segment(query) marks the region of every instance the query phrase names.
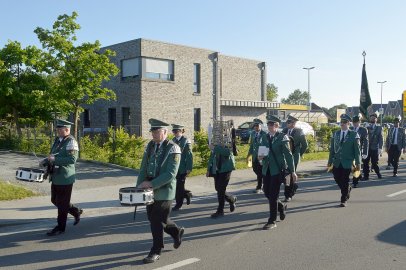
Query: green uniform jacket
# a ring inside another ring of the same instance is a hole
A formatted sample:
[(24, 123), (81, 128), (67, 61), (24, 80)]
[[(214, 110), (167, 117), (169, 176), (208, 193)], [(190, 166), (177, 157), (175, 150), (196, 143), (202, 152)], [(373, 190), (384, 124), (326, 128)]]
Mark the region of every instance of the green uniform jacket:
[[(294, 150), (295, 150), (293, 154), (295, 165), (296, 169), (300, 161), (301, 156), (303, 156), (303, 155), (307, 149), (308, 145), (307, 141), (302, 129), (298, 128), (293, 128), (293, 129), (290, 135), (293, 138), (294, 142)], [(289, 130), (288, 128), (283, 129), (283, 133), (288, 134)]]
[(212, 152), (211, 153), (208, 163), (208, 170), (212, 175), (219, 173), (230, 172), (234, 170), (235, 170), (235, 161), (234, 156), (231, 149), (221, 146), (215, 146)]
[(152, 140), (148, 144), (144, 153), (138, 178), (136, 183), (136, 187), (142, 182), (147, 180), (151, 181), (154, 193), (154, 200), (172, 200), (175, 198), (176, 184), (176, 177), (179, 167), (181, 152), (179, 146), (171, 141), (165, 140), (159, 149), (158, 153), (155, 153), (155, 144)]
[(193, 161), (192, 146), (190, 141), (186, 137), (182, 136), (179, 141), (175, 138), (173, 138), (173, 142), (180, 146), (181, 152), (181, 156), (178, 174), (186, 174), (188, 170), (189, 171), (192, 171), (193, 167)]
[(258, 158), (258, 148), (260, 145), (262, 141), (262, 137), (267, 134), (266, 133), (266, 132), (262, 130), (259, 131), (259, 136), (260, 137), (256, 138), (256, 131), (252, 131), (250, 137), (250, 145), (248, 153), (248, 155), (252, 155), (253, 161), (257, 160)]
[(354, 131), (348, 130), (343, 143), (340, 142), (341, 129), (340, 131), (335, 132), (331, 139), (330, 146), (330, 152), (329, 156), (328, 165), (333, 164), (334, 167), (338, 168), (341, 164), (343, 168), (348, 169), (352, 168), (353, 161), (355, 161), (355, 165), (359, 165), (361, 162), (360, 146), (359, 137), (358, 133)]
[(59, 138), (56, 139), (53, 145), (51, 150), (51, 154), (55, 155), (55, 159), (53, 163), (53, 171), (50, 177), (50, 181), (55, 185), (69, 185), (75, 183), (75, 164), (78, 157), (78, 152), (79, 150), (77, 142), (73, 135), (66, 136), (59, 144)]
[(274, 156), (269, 149), (269, 153), (262, 161), (262, 173), (265, 177), (269, 170), (271, 176), (275, 175), (280, 174), (281, 170), (288, 169), (291, 173), (295, 172), (295, 168), (294, 163), (293, 156), (290, 150), (289, 144), (289, 140), (288, 136), (283, 133), (276, 132), (271, 142), (269, 134), (263, 135), (261, 146), (265, 146), (270, 149), (274, 152)]

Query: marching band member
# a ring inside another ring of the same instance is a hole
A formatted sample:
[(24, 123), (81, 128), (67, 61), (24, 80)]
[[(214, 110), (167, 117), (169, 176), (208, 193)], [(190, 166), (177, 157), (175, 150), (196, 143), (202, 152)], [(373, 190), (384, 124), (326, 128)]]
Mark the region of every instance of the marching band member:
[(160, 258), (161, 250), (164, 246), (163, 231), (171, 235), (174, 241), (174, 248), (177, 249), (181, 244), (184, 231), (184, 227), (179, 227), (170, 219), (170, 215), (172, 202), (175, 197), (176, 183), (176, 178), (181, 156), (181, 152), (179, 146), (172, 141), (167, 140), (169, 124), (163, 122), (155, 119), (150, 119), (152, 139), (147, 146), (142, 161), (138, 178), (136, 184), (137, 188), (149, 189), (153, 188), (154, 194), (154, 203), (146, 206), (147, 214), (150, 225), (153, 238), (153, 245), (147, 257), (143, 259), (143, 263), (154, 263)]
[(185, 189), (185, 182), (186, 178), (193, 169), (193, 162), (192, 145), (190, 140), (184, 136), (184, 126), (175, 124), (172, 124), (172, 131), (175, 136), (172, 141), (180, 146), (181, 152), (181, 156), (179, 168), (176, 178), (177, 182), (176, 187), (176, 205), (171, 209), (174, 211), (181, 209), (183, 204), (185, 198), (189, 206), (192, 196), (191, 191)]
[(253, 170), (257, 177), (257, 183), (256, 188), (254, 192), (257, 193), (261, 193), (262, 189), (263, 176), (262, 175), (262, 165), (258, 158), (258, 148), (261, 143), (262, 136), (267, 133), (261, 129), (262, 121), (259, 119), (254, 119), (253, 130), (251, 133), (250, 138), (250, 145), (247, 157), (247, 160), (251, 155), (252, 159), (252, 166)]
[[(359, 116), (354, 116), (352, 120), (353, 120), (353, 127), (350, 127), (350, 130), (357, 132), (360, 138), (360, 148), (362, 159), (363, 160), (365, 160), (368, 156), (368, 130), (364, 127), (360, 126), (360, 120)], [(353, 177), (353, 186), (355, 189), (358, 185), (360, 179), (362, 179), (361, 173), (359, 177)]]
[(394, 126), (389, 129), (388, 135), (386, 139), (386, 151), (388, 154), (388, 161), (392, 164), (393, 168), (393, 176), (396, 177), (399, 163), (399, 159), (402, 152), (405, 153), (406, 141), (405, 129), (399, 127), (400, 123), (400, 117), (398, 117), (394, 119)]
[(331, 138), (329, 159), (328, 162), (328, 167), (333, 166), (332, 173), (333, 171), (334, 178), (341, 191), (341, 207), (345, 207), (350, 196), (351, 189), (349, 176), (351, 172), (354, 161), (355, 161), (355, 170), (360, 170), (361, 156), (360, 152), (359, 137), (357, 132), (349, 130), (349, 123), (352, 119), (346, 114), (341, 114), (341, 129), (334, 133), (333, 137)]
[(369, 163), (371, 160), (372, 167), (380, 180), (382, 177), (378, 164), (379, 160), (379, 156), (381, 155), (383, 146), (383, 142), (382, 127), (377, 125), (377, 121), (378, 115), (374, 113), (370, 115), (370, 124), (368, 127), (368, 138), (369, 142), (368, 149), (368, 154), (367, 158), (363, 160), (363, 173), (364, 175), (363, 180), (369, 180), (369, 176), (370, 168)]
[(289, 146), (289, 138), (283, 133), (278, 132), (278, 130), (281, 120), (275, 116), (269, 115), (267, 118), (268, 122), (267, 122), (269, 134), (263, 135), (261, 146), (266, 147), (269, 151), (266, 156), (259, 155), (259, 159), (262, 160), (263, 187), (265, 196), (267, 197), (269, 204), (270, 216), (267, 222), (263, 227), (264, 230), (268, 230), (276, 227), (277, 210), (279, 211), (281, 220), (284, 220), (286, 215), (286, 205), (283, 205), (278, 198), (279, 196), (281, 182), (285, 181), (285, 171), (287, 170), (292, 176), (293, 181), (297, 181), (297, 176), (295, 172), (294, 160)]

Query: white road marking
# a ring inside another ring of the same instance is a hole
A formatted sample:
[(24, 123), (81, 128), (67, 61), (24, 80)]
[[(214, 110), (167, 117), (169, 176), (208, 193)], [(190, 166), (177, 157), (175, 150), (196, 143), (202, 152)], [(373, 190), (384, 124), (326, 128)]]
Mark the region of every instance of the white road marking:
[(170, 270), (182, 267), (183, 266), (194, 263), (200, 261), (200, 259), (196, 258), (192, 258), (168, 265), (159, 268), (153, 269), (156, 270)]
[(402, 191), (396, 192), (385, 196), (390, 197), (394, 197), (401, 194), (406, 193), (406, 189), (404, 190), (400, 190)]

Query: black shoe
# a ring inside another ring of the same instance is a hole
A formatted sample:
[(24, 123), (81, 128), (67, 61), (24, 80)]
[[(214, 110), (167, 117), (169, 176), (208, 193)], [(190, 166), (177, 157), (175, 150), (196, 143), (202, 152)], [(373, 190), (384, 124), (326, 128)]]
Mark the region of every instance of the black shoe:
[(397, 173), (393, 173), (393, 177), (397, 177)]
[(49, 236), (53, 236), (62, 234), (66, 231), (60, 229), (57, 225), (56, 227), (55, 227), (51, 230), (46, 233)]
[(369, 179), (369, 177), (368, 176), (364, 176), (362, 179), (362, 181), (368, 181)]
[(75, 216), (74, 217), (75, 220), (73, 224), (74, 226), (78, 224), (80, 221), (81, 214), (83, 213), (83, 209), (80, 209), (78, 214), (79, 215)]
[(290, 197), (285, 197), (284, 201), (282, 202), (289, 202), (293, 199)]
[(382, 175), (380, 173), (376, 175), (378, 176), (378, 179), (382, 179)]
[(230, 212), (234, 212), (236, 207), (236, 205), (237, 197), (234, 197), (234, 201), (231, 203), (230, 204)]
[(157, 262), (155, 261), (159, 260), (160, 256), (159, 254), (152, 253), (151, 252), (148, 256), (143, 259), (143, 263), (145, 264)]
[(280, 220), (283, 221), (286, 217), (286, 215), (287, 205), (285, 205), (287, 204), (283, 205), (282, 209), (279, 211), (280, 215)]
[(262, 193), (262, 189), (259, 188), (258, 190), (258, 188), (254, 190), (253, 193), (259, 194)]
[(190, 192), (189, 191), (186, 195), (186, 201), (187, 205), (190, 205), (191, 201), (191, 199), (193, 196), (194, 195)]
[(347, 203), (345, 202), (341, 202), (340, 207), (346, 207), (347, 205)]
[(358, 184), (359, 183), (353, 183), (353, 188), (357, 188)]
[(177, 211), (181, 209), (183, 207), (175, 205), (172, 209), (172, 211)]
[(179, 248), (182, 242), (182, 238), (184, 233), (184, 227), (180, 227), (179, 229), (179, 233), (178, 233), (177, 237), (174, 238), (174, 243), (173, 247), (176, 249)]
[(224, 216), (224, 212), (217, 212), (219, 211), (216, 212), (211, 215), (212, 216), (210, 217), (215, 219), (219, 217), (223, 217)]
[(390, 170), (392, 168), (388, 165), (386, 168), (386, 170)]
[(263, 227), (263, 230), (269, 230), (277, 227), (276, 223), (274, 222), (270, 223), (266, 223)]

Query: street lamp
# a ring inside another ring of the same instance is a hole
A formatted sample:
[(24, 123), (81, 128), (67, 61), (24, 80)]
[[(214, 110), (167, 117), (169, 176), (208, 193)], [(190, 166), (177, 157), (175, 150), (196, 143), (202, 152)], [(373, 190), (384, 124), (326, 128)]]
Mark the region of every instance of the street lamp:
[(309, 68), (304, 67), (303, 69), (307, 70), (308, 72), (308, 121), (310, 124), (310, 112), (311, 108), (310, 97), (310, 70), (316, 68), (314, 67), (307, 67)]
[(388, 81), (383, 81), (379, 82), (376, 83), (382, 84), (381, 85), (381, 101), (380, 114), (381, 118), (380, 116), (381, 119), (380, 120), (381, 127), (382, 126), (383, 114), (382, 97), (383, 84), (387, 82)]

